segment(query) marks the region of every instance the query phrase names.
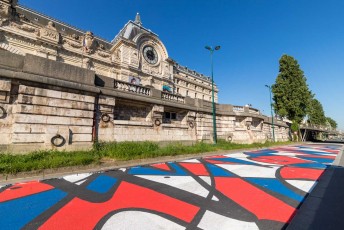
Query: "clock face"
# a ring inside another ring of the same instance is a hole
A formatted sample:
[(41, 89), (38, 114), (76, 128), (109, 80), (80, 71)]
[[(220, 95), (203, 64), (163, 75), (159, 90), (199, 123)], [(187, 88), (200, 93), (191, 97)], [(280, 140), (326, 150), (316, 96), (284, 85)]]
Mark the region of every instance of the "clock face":
[(151, 46), (145, 46), (143, 49), (143, 54), (145, 59), (148, 63), (153, 65), (157, 63), (158, 61), (158, 55), (155, 49)]

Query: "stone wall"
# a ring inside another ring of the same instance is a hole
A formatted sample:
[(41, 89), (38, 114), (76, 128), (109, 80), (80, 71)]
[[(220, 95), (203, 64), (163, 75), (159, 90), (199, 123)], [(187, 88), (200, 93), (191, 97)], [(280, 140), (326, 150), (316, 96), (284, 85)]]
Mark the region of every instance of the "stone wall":
[[(94, 97), (85, 95), (68, 92), (60, 90), (54, 90), (37, 87), (29, 86), (22, 84), (12, 86), (17, 88), (17, 92), (12, 91), (14, 99), (11, 104), (7, 104), (8, 117), (11, 121), (10, 131), (7, 136), (7, 143), (2, 144), (10, 144), (9, 148), (15, 150), (29, 150), (57, 148), (55, 145), (59, 145), (64, 142), (60, 149), (85, 149), (90, 147), (92, 143), (93, 112), (94, 108)], [(52, 138), (59, 135), (59, 138)]]
[[(12, 88), (11, 85), (11, 81), (0, 78), (0, 146), (6, 145), (11, 142), (10, 141), (12, 133), (13, 115), (12, 111), (12, 107), (10, 105), (10, 93)], [(1, 146), (0, 149), (1, 151)]]
[[(0, 148), (16, 152), (43, 149), (51, 149), (70, 150), (90, 148), (95, 141), (146, 141), (167, 142), (176, 141), (181, 142), (212, 141), (213, 127), (212, 107), (210, 102), (199, 99), (194, 99), (165, 93), (157, 89), (123, 83), (107, 77), (97, 75), (92, 71), (32, 55), (21, 56), (0, 50)], [(232, 142), (243, 143), (263, 142), (271, 138), (271, 121), (252, 108), (237, 106), (216, 104), (217, 114), (216, 118), (218, 139), (225, 139)], [(275, 136), (278, 141), (287, 140), (289, 130), (287, 124), (277, 121), (275, 125)]]

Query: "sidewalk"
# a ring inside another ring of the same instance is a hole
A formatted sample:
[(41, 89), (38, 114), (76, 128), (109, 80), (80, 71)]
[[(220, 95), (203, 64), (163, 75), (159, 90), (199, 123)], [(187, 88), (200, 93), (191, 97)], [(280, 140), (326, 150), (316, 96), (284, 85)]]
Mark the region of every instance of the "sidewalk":
[(327, 229), (325, 230), (334, 229), (344, 229), (344, 166), (343, 147), (341, 152), (332, 166), (329, 167), (320, 178), (318, 183), (311, 193), (310, 193), (302, 204), (296, 215), (291, 222), (287, 229), (290, 230), (322, 229), (320, 230)]

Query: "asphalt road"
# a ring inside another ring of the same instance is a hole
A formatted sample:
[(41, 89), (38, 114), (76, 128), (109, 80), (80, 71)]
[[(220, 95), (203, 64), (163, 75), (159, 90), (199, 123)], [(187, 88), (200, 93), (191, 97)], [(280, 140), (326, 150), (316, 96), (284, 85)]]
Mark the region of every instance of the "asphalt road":
[[(66, 176), (62, 178), (28, 182), (0, 187), (0, 229), (7, 229), (161, 229), (283, 229), (289, 226), (297, 229), (302, 225), (305, 229), (315, 223), (310, 222), (302, 223), (303, 218), (299, 218), (303, 206), (301, 204), (311, 191), (316, 191), (319, 178), (332, 171), (332, 164), (342, 148), (341, 144), (308, 144), (310, 145), (278, 147), (256, 151), (243, 152), (172, 162), (133, 167), (99, 173), (88, 173)], [(327, 188), (324, 184), (320, 188)]]

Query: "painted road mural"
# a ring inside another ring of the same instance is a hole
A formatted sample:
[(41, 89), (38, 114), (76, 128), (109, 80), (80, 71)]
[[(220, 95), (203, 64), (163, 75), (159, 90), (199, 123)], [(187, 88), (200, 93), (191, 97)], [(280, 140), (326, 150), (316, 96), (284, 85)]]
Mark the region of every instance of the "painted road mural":
[(341, 145), (317, 145), (290, 146), (214, 156), (197, 159), (148, 165), (110, 171), (102, 173), (70, 175), (63, 178), (14, 184), (0, 188), (0, 217), (1, 229), (129, 229), (217, 229), (281, 229), (287, 226), (302, 201), (315, 185), (327, 166), (332, 163), (340, 150)]

